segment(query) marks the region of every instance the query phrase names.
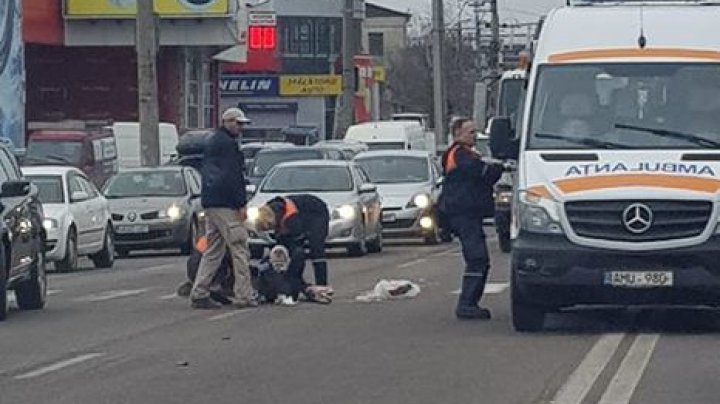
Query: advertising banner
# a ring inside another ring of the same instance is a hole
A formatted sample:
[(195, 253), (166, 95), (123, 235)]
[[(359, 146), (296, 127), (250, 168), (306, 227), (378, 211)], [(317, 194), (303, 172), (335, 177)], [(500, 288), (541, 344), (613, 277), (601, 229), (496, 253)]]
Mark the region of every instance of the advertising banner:
[(24, 49), (21, 27), (21, 0), (0, 0), (0, 142), (7, 144), (11, 143), (16, 147), (23, 147), (25, 138), (24, 122), (25, 118), (25, 82)]
[[(133, 18), (137, 12), (137, 5), (136, 0), (66, 0), (65, 15), (69, 18)], [(155, 12), (162, 17), (187, 17), (210, 16), (226, 16), (229, 12), (229, 0), (154, 0)]]
[(280, 95), (285, 96), (329, 96), (342, 94), (342, 79), (340, 75), (282, 75), (280, 81)]
[(263, 97), (270, 97), (279, 95), (279, 78), (275, 76), (249, 75), (223, 75), (220, 80), (220, 90), (221, 96)]

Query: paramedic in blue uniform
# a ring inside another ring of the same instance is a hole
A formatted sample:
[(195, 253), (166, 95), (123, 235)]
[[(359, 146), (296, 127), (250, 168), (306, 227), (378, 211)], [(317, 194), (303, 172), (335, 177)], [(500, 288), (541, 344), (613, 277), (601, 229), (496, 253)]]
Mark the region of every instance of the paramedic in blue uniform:
[(300, 194), (283, 197), (277, 197), (267, 202), (260, 210), (258, 222), (256, 226), (260, 231), (274, 230), (278, 243), (288, 248), (291, 254), (291, 262), (288, 271), (293, 283), (293, 297), (296, 298), (299, 292), (304, 292), (308, 285), (303, 278), (303, 272), (305, 264), (305, 246), (307, 246), (314, 271), (315, 284), (319, 286), (328, 286), (328, 268), (325, 256), (325, 242), (328, 235), (330, 218), (327, 204), (317, 197), (307, 194)]
[(478, 306), (483, 294), (489, 271), (489, 261), (483, 225), (483, 218), (494, 216), (493, 187), (500, 177), (503, 170), (502, 166), (483, 162), (480, 155), (474, 148), (476, 129), (474, 122), (467, 118), (457, 118), (452, 124), (453, 143), (444, 154), (442, 160), (444, 178), (443, 189), (440, 199), (440, 208), (452, 230), (460, 239), (466, 268), (463, 276), (461, 291), (456, 309), (456, 317), (463, 319), (491, 319), (490, 311)]

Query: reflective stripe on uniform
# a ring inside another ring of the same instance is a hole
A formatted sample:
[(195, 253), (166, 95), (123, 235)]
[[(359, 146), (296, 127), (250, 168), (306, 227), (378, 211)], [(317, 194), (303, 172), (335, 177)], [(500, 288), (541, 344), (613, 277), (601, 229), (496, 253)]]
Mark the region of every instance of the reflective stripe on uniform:
[(280, 232), (283, 233), (287, 231), (286, 224), (287, 220), (288, 220), (293, 216), (297, 214), (298, 212), (297, 206), (288, 198), (282, 198), (284, 202), (284, 210), (283, 215), (280, 222)]

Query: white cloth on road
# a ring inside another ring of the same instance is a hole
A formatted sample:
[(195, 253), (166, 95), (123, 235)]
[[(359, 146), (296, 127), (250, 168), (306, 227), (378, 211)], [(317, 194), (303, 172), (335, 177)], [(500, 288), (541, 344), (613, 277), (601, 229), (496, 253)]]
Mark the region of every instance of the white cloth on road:
[(386, 280), (382, 279), (376, 284), (373, 290), (356, 297), (356, 301), (366, 302), (370, 302), (401, 299), (406, 298), (414, 298), (421, 292), (420, 287), (416, 284), (407, 280)]

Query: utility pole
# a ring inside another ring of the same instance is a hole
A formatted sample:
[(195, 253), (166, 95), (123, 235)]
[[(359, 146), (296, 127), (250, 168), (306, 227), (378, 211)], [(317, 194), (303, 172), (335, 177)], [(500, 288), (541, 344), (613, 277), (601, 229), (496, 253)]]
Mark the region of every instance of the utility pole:
[(139, 117), (141, 165), (146, 166), (158, 166), (160, 161), (159, 144), (159, 117), (157, 71), (156, 63), (158, 42), (157, 21), (153, 6), (153, 0), (137, 0), (136, 43), (138, 83), (138, 105)]
[(475, 35), (476, 59), (475, 57), (476, 71), (478, 76), (482, 76), (482, 48), (481, 37), (482, 33), (481, 26), (481, 19), (480, 17), (482, 4), (480, 0), (475, 0), (473, 7), (474, 13)]
[(343, 137), (348, 127), (352, 125), (354, 120), (354, 96), (355, 88), (354, 59), (356, 44), (356, 33), (354, 17), (354, 0), (344, 0), (343, 20), (342, 53), (342, 94), (339, 105), (336, 110), (335, 129), (332, 136), (337, 139)]
[(497, 4), (497, 0), (489, 0), (491, 17), (491, 32), (492, 36), (490, 48), (489, 63), (489, 68), (491, 75), (495, 76), (500, 73), (499, 61), (500, 43), (500, 24)]
[(432, 7), (433, 11), (432, 15), (433, 25), (433, 43), (432, 47), (433, 51), (433, 87), (434, 109), (434, 117), (436, 141), (437, 144), (443, 144), (447, 136), (446, 126), (446, 106), (444, 78), (443, 59), (443, 52), (445, 32), (444, 21), (444, 9), (443, 0), (433, 0)]

